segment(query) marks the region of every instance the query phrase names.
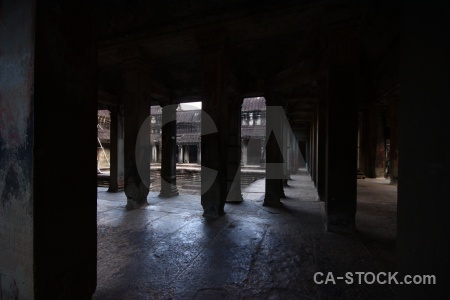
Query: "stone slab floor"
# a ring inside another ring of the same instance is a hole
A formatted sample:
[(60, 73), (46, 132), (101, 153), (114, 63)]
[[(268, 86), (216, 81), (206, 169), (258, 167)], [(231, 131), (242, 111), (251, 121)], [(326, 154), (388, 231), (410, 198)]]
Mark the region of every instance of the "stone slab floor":
[(373, 284), (347, 284), (342, 280), (336, 279), (336, 284), (316, 285), (313, 280), (315, 272), (332, 272), (334, 276), (344, 276), (345, 272), (386, 272), (395, 270), (396, 208), (396, 187), (388, 184), (384, 179), (358, 179), (358, 195), (357, 232), (350, 234), (329, 233), (324, 230), (324, 203), (319, 201), (313, 183), (303, 169), (292, 178), (285, 190), (287, 198), (283, 200), (285, 208), (281, 209), (262, 207), (264, 180), (258, 180), (243, 191), (245, 202), (238, 204), (226, 204), (226, 216), (215, 220), (205, 220), (202, 216), (202, 209), (199, 195), (183, 195), (170, 199), (160, 199), (157, 192), (151, 192), (148, 198), (149, 206), (135, 210), (125, 210), (126, 199), (124, 193), (108, 193), (105, 188), (98, 188), (98, 286), (93, 299), (123, 300), (154, 299), (373, 299), (394, 299), (394, 286)]

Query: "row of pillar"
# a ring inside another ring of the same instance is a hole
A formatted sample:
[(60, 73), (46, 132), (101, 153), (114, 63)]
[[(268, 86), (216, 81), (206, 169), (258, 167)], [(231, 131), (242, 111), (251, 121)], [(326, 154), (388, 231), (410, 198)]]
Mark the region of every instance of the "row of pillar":
[[(204, 181), (203, 186), (210, 187), (202, 192), (202, 200), (204, 207), (213, 204), (210, 209), (216, 212), (210, 215), (219, 216), (225, 202), (239, 202), (243, 200), (240, 187), (241, 144), (240, 123), (241, 108), (243, 99), (235, 94), (226, 101), (226, 108), (221, 109), (229, 115), (224, 118), (224, 122), (219, 124), (216, 131), (202, 136), (202, 143), (206, 149), (213, 148), (206, 152), (203, 167), (216, 171), (213, 183), (206, 182), (212, 178), (203, 175)], [(267, 172), (274, 175), (268, 177), (266, 187), (267, 193), (265, 205), (281, 206), (280, 198), (284, 197), (283, 185), (286, 185), (291, 173), (295, 173), (298, 169), (299, 155), (297, 141), (290, 128), (286, 118), (282, 118), (284, 111), (269, 100), (268, 104), (267, 133), (269, 137), (266, 156), (270, 158), (266, 163)], [(111, 109), (111, 174), (109, 191), (115, 192), (125, 188), (129, 207), (137, 207), (146, 203), (142, 200), (148, 193), (136, 188), (146, 183), (141, 179), (138, 165), (143, 161), (141, 156), (138, 161), (132, 161), (131, 157), (136, 158), (136, 151), (132, 153), (124, 151), (131, 148), (134, 144), (125, 147), (124, 135), (133, 136), (129, 127), (125, 128), (124, 124), (133, 122), (135, 118), (128, 118), (121, 105)], [(168, 198), (178, 195), (176, 183), (176, 105), (164, 105), (162, 109), (162, 142), (161, 189), (160, 196)], [(121, 153), (128, 153), (128, 165), (125, 169), (126, 164)], [(141, 152), (145, 150), (148, 145), (145, 142)], [(146, 118), (141, 126), (146, 127)], [(204, 110), (208, 111), (208, 105), (204, 105)], [(206, 113), (210, 117), (214, 112)], [(209, 126), (208, 122), (204, 122), (205, 126)], [(205, 128), (204, 132), (208, 132), (209, 128)], [(134, 134), (138, 141), (138, 134)], [(131, 128), (137, 130), (137, 126)], [(219, 200), (215, 202), (209, 199)], [(226, 160), (221, 157), (226, 156)], [(146, 164), (150, 169), (150, 164)]]
[[(398, 161), (397, 138), (398, 124), (397, 120), (398, 108), (398, 101), (393, 101), (386, 107), (375, 107), (358, 112), (355, 89), (356, 83), (358, 50), (356, 34), (344, 30), (337, 33), (333, 42), (336, 50), (331, 58), (327, 81), (318, 81), (318, 96), (314, 111), (314, 116), (306, 133), (306, 147), (305, 151), (308, 171), (317, 189), (319, 198), (325, 203), (327, 217), (326, 222), (327, 230), (343, 232), (353, 231), (355, 227), (357, 171), (363, 171), (367, 177), (379, 177), (383, 176), (388, 165), (391, 183), (396, 183), (398, 176)], [(388, 139), (390, 143), (390, 155), (386, 157)], [(390, 130), (386, 132), (388, 120)]]
[[(326, 201), (327, 227), (329, 231), (353, 231), (356, 208), (357, 133), (358, 123), (355, 90), (357, 47), (357, 42), (354, 35), (345, 32), (335, 36), (336, 51), (331, 58), (327, 82), (319, 82), (320, 89), (314, 118), (308, 129), (306, 143), (306, 160), (308, 170), (317, 188), (320, 199)], [(225, 213), (224, 208), (225, 203), (242, 201), (240, 186), (241, 145), (240, 127), (241, 106), (244, 99), (230, 89), (231, 78), (224, 50), (219, 44), (214, 47), (207, 47), (203, 53), (202, 86), (203, 93), (202, 130), (201, 142), (202, 148), (202, 180), (201, 203), (206, 217), (219, 217)], [(126, 85), (125, 117), (118, 111), (111, 114), (118, 120), (113, 120), (119, 129), (124, 123), (125, 135), (130, 143), (124, 143), (123, 135), (112, 136), (112, 160), (111, 179), (118, 182), (111, 185), (111, 191), (124, 186), (128, 201), (128, 207), (138, 207), (145, 204), (148, 193), (149, 171), (150, 166), (149, 155), (139, 155), (150, 151), (150, 141), (136, 140), (143, 128), (146, 133), (151, 122), (144, 122), (149, 110), (149, 102), (139, 98), (137, 91), (143, 83), (143, 71), (132, 64), (132, 68), (125, 72)], [(296, 172), (300, 163), (300, 153), (297, 140), (290, 128), (285, 113), (280, 105), (283, 96), (273, 91), (265, 92), (267, 109), (266, 130), (266, 181), (264, 205), (271, 206), (282, 206), (281, 198), (285, 197), (284, 188), (288, 183), (291, 173)], [(176, 105), (163, 105), (162, 112), (163, 123), (162, 134), (161, 197), (172, 197), (178, 194), (176, 183)], [(114, 147), (124, 147), (124, 162), (123, 177), (120, 168), (120, 160), (114, 152)], [(143, 165), (147, 171), (141, 171)]]

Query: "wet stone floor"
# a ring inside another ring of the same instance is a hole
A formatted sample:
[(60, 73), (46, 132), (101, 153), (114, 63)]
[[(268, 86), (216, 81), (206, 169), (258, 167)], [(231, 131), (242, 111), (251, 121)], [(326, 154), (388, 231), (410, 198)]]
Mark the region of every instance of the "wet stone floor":
[(243, 189), (244, 202), (237, 204), (226, 204), (226, 215), (216, 220), (203, 219), (199, 195), (182, 195), (169, 199), (158, 198), (158, 192), (149, 192), (148, 206), (135, 210), (125, 210), (126, 198), (124, 193), (108, 193), (105, 188), (98, 187), (98, 284), (93, 299), (123, 300), (158, 299), (390, 299), (394, 297), (392, 286), (373, 284), (347, 284), (341, 280), (336, 280), (336, 284), (316, 284), (313, 279), (316, 272), (331, 273), (335, 276), (344, 276), (345, 272), (386, 272), (394, 270), (395, 244), (396, 188), (379, 180), (358, 180), (358, 205), (362, 210), (357, 215), (357, 232), (350, 234), (337, 234), (324, 231), (324, 203), (319, 201), (313, 184), (306, 172), (302, 170), (293, 176), (285, 190), (287, 198), (283, 199), (284, 208), (279, 209), (263, 207), (264, 180), (258, 180)]

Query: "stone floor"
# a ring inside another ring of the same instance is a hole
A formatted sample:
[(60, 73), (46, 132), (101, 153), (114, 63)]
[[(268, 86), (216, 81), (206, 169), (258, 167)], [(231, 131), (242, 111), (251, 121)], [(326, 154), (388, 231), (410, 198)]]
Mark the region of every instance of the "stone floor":
[(262, 207), (264, 180), (258, 180), (243, 191), (245, 201), (239, 204), (226, 204), (226, 216), (213, 221), (204, 220), (199, 195), (181, 195), (171, 199), (160, 199), (157, 192), (150, 192), (148, 199), (149, 205), (138, 210), (125, 210), (126, 199), (123, 193), (109, 194), (105, 188), (98, 188), (98, 286), (93, 299), (124, 300), (157, 299), (394, 299), (393, 286), (372, 284), (348, 284), (338, 279), (335, 284), (319, 285), (313, 282), (315, 272), (333, 272), (333, 276), (344, 276), (345, 272), (386, 272), (395, 270), (396, 207), (396, 188), (383, 179), (358, 179), (358, 196), (357, 231), (353, 234), (337, 234), (324, 231), (324, 203), (320, 202), (309, 176), (302, 170), (294, 176), (285, 190), (284, 209)]

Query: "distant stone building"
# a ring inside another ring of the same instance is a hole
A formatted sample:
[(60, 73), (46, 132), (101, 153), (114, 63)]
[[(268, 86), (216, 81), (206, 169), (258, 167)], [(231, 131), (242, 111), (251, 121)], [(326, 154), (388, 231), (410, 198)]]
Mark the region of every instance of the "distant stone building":
[[(201, 145), (200, 141), (201, 129), (201, 110), (181, 110), (181, 107), (177, 111), (177, 134), (176, 138), (177, 142), (177, 150), (176, 159), (177, 163), (200, 163), (201, 159)], [(151, 147), (152, 151), (151, 162), (161, 162), (161, 153), (162, 149), (161, 144), (161, 140), (162, 110), (160, 106), (151, 106)]]
[[(265, 163), (265, 140), (266, 112), (265, 99), (261, 97), (245, 99), (242, 106), (241, 121), (241, 131), (242, 159), (241, 163), (245, 166), (249, 165), (258, 166)], [(201, 110), (183, 110), (180, 106), (177, 110), (177, 137), (176, 135), (177, 148), (176, 159), (177, 163), (195, 163), (200, 164), (201, 160)], [(98, 140), (99, 142), (98, 153), (99, 169), (109, 167), (109, 146), (110, 142), (109, 137), (110, 119), (108, 110), (99, 110), (98, 115)], [(152, 106), (150, 114), (151, 130), (150, 136), (151, 142), (151, 163), (160, 163), (162, 150), (161, 142), (162, 110), (160, 106)]]
[(250, 165), (260, 165), (265, 163), (265, 154), (266, 122), (266, 110), (265, 99), (261, 97), (257, 97), (255, 98), (249, 98), (245, 99), (242, 106), (241, 121), (241, 133), (242, 159), (241, 163), (245, 166)]

